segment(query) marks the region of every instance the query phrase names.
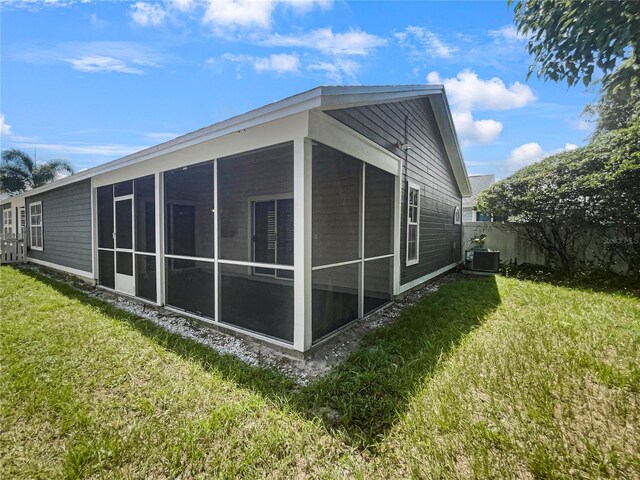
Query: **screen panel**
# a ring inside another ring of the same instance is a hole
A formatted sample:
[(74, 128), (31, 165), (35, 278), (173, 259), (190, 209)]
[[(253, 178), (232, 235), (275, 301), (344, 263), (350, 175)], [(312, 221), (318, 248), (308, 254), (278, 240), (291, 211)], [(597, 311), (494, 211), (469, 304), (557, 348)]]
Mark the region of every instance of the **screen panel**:
[(391, 301), (392, 299), (393, 285), (392, 287), (393, 257), (369, 261), (364, 263), (364, 279), (363, 283), (364, 289), (364, 313), (365, 315)]
[(354, 260), (360, 258), (360, 245), (359, 236), (361, 208), (361, 197), (360, 188), (362, 168), (362, 162), (324, 145), (314, 145), (312, 165), (312, 233), (313, 237), (312, 256), (312, 266), (318, 266)]
[(124, 275), (133, 276), (133, 254), (126, 252), (121, 252), (117, 251), (116, 254), (116, 273)]
[(234, 265), (220, 264), (220, 321), (263, 334), (288, 342), (293, 342), (294, 308), (293, 282), (254, 275), (251, 274), (251, 267)]
[(395, 176), (368, 164), (365, 170), (365, 191), (364, 228), (365, 236), (364, 240), (365, 258), (374, 257), (393, 253), (393, 232), (394, 210)]
[(128, 181), (120, 182), (113, 185), (114, 191), (114, 195), (117, 197), (129, 195), (133, 194), (133, 181), (129, 180)]
[(214, 318), (214, 264), (211, 262), (166, 258), (165, 262), (166, 268), (166, 304), (207, 318)]
[(111, 288), (115, 288), (115, 276), (114, 253), (113, 251), (109, 251), (99, 250), (98, 253), (99, 281), (101, 285)]
[(312, 272), (312, 336), (314, 341), (358, 318), (358, 287), (359, 271), (361, 267), (360, 263), (317, 270)]
[(165, 252), (169, 254), (207, 258), (214, 258), (214, 194), (213, 163), (208, 163), (182, 168), (164, 173), (165, 197)]
[(142, 252), (155, 253), (156, 243), (155, 220), (155, 180), (153, 175), (139, 178), (134, 181), (135, 227), (135, 250)]
[(98, 246), (101, 248), (113, 248), (114, 244), (113, 234), (114, 230), (113, 190), (112, 185), (97, 188), (97, 203), (98, 225)]
[(138, 296), (155, 302), (157, 298), (157, 294), (156, 285), (157, 281), (156, 272), (156, 257), (149, 255), (135, 255), (136, 269), (136, 295)]
[(115, 216), (116, 238), (116, 248), (121, 249), (133, 249), (132, 212), (132, 201), (128, 199), (115, 202)]
[[(258, 261), (254, 256), (253, 240), (254, 220), (267, 219), (259, 215), (267, 208), (274, 213), (275, 202), (285, 198), (292, 198), (293, 190), (293, 147), (291, 141), (289, 143), (227, 157), (218, 160), (219, 211), (220, 259), (246, 261)], [(267, 263), (275, 263), (275, 251), (272, 251), (265, 259)], [(253, 210), (257, 206), (259, 216), (254, 218)], [(271, 230), (276, 230), (273, 224)]]

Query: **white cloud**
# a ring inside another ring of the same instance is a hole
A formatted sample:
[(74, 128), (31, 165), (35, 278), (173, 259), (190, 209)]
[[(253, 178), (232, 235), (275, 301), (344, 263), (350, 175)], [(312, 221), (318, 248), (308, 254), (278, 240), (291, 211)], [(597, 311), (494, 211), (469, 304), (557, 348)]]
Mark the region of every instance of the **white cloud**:
[(356, 62), (350, 59), (344, 58), (338, 58), (330, 62), (320, 62), (309, 65), (307, 70), (314, 71), (319, 71), (324, 72), (327, 78), (337, 84), (343, 83), (345, 76), (353, 80), (360, 71), (360, 65)]
[(299, 47), (317, 50), (323, 53), (331, 55), (358, 55), (363, 56), (367, 55), (375, 48), (386, 45), (387, 41), (383, 38), (357, 29), (351, 29), (344, 33), (334, 33), (332, 28), (322, 28), (298, 35), (289, 35), (273, 34), (257, 43), (266, 46), (291, 47)]
[(272, 71), (280, 74), (285, 73), (295, 73), (299, 71), (300, 61), (298, 56), (294, 54), (272, 54), (267, 57), (255, 59), (253, 63), (254, 67), (257, 72)]
[(594, 125), (590, 122), (583, 119), (578, 119), (570, 122), (571, 127), (579, 131), (587, 131), (592, 129)]
[(514, 25), (506, 25), (496, 30), (490, 30), (488, 35), (498, 41), (515, 42), (522, 42), (527, 40), (526, 36), (518, 32)]
[[(251, 64), (256, 72), (261, 73), (269, 71), (279, 74), (290, 73), (298, 73), (300, 66), (300, 61), (297, 54), (272, 54), (266, 57), (257, 57), (246, 55), (239, 55), (228, 53), (221, 55), (221, 59), (227, 61), (239, 64)], [(204, 62), (209, 65), (215, 65), (216, 61), (213, 57)]]
[(507, 87), (502, 80), (496, 77), (486, 80), (480, 79), (476, 73), (468, 70), (460, 71), (455, 78), (441, 78), (438, 72), (433, 71), (427, 75), (427, 84), (444, 84), (447, 93), (447, 97), (453, 108), (453, 116), (457, 131), (461, 138), (463, 144), (477, 144), (486, 145), (497, 140), (503, 129), (503, 124), (498, 121), (489, 119), (475, 120), (472, 113), (477, 110), (503, 110), (519, 108), (533, 102), (537, 99), (532, 90), (526, 86), (516, 82)]
[(194, 0), (170, 0), (169, 5), (170, 7), (174, 8), (179, 11), (183, 12), (187, 12), (191, 11), (194, 7), (196, 3)]
[(499, 121), (487, 119), (483, 120), (474, 120), (473, 115), (469, 112), (453, 112), (452, 115), (458, 135), (460, 135), (463, 145), (476, 144), (485, 145), (496, 141), (503, 129), (503, 125)]
[(475, 72), (468, 70), (463, 70), (454, 78), (448, 78), (442, 79), (437, 72), (428, 73), (427, 80), (429, 84), (444, 84), (450, 103), (456, 108), (462, 111), (470, 111), (475, 109), (498, 110), (504, 110), (522, 107), (537, 100), (535, 94), (529, 87), (518, 82), (512, 83), (508, 88), (499, 77), (494, 77), (488, 80), (481, 80)]
[(536, 142), (531, 142), (517, 147), (512, 150), (507, 161), (507, 167), (509, 172), (513, 172), (526, 166), (534, 164), (551, 155), (567, 151), (575, 150), (579, 147), (576, 144), (566, 143), (564, 147), (547, 152)]
[(143, 67), (159, 67), (164, 60), (163, 56), (147, 46), (132, 42), (104, 41), (97, 42), (77, 43), (76, 42), (59, 44), (48, 48), (37, 48), (17, 50), (8, 54), (13, 60), (34, 64), (55, 64), (59, 62), (67, 63), (79, 71), (92, 73), (101, 72), (114, 72), (132, 74), (144, 74)]
[(514, 171), (526, 166), (540, 161), (548, 155), (537, 142), (529, 142), (513, 149), (507, 161), (509, 171)]
[(130, 15), (134, 22), (142, 26), (147, 26), (156, 27), (160, 25), (164, 22), (166, 15), (165, 10), (158, 4), (139, 1), (132, 5)]
[(90, 73), (104, 73), (109, 72), (124, 73), (140, 75), (144, 73), (143, 71), (138, 68), (132, 67), (120, 60), (111, 57), (101, 56), (85, 56), (85, 57), (65, 59), (75, 70)]
[(259, 1), (251, 0), (210, 0), (203, 19), (203, 23), (212, 25), (215, 28), (249, 28), (253, 27), (264, 28), (268, 28), (271, 24), (272, 16), (275, 5), (275, 2), (270, 0)]
[(0, 135), (5, 136), (9, 136), (13, 135), (12, 128), (11, 124), (6, 123), (5, 115), (4, 114), (0, 114)]
[(459, 49), (447, 44), (440, 38), (440, 36), (424, 27), (416, 26), (407, 26), (403, 31), (395, 33), (394, 36), (402, 47), (408, 51), (410, 56), (414, 60), (419, 60), (424, 57), (448, 58)]
[(228, 30), (245, 29), (267, 29), (272, 25), (274, 12), (278, 6), (300, 13), (306, 13), (316, 7), (324, 9), (328, 8), (334, 3), (329, 0), (209, 0), (202, 21), (212, 27), (215, 34), (222, 35)]

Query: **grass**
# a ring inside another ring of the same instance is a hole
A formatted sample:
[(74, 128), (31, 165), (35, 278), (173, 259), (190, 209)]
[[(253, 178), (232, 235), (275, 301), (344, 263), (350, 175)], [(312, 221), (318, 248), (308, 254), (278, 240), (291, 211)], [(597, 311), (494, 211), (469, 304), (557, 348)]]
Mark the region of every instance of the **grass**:
[(432, 478), (640, 478), (640, 301), (636, 295), (500, 277), (454, 281), (405, 311), (398, 323), (371, 333), (348, 360), (308, 387), (300, 388), (275, 371), (250, 366), (179, 337), (64, 285), (24, 271), (0, 268), (1, 354), (2, 367), (0, 449), (2, 478), (170, 477), (377, 478), (417, 477)]

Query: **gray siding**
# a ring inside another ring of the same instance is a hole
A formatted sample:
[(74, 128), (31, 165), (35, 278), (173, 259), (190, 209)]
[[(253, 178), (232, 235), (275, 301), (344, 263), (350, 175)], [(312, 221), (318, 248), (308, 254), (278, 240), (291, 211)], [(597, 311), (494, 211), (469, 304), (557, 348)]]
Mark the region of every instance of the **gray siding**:
[(41, 201), (43, 214), (43, 251), (30, 249), (28, 253), (29, 257), (88, 272), (92, 272), (91, 233), (91, 183), (89, 179), (78, 182), (26, 198), (27, 226), (29, 226), (29, 205), (34, 202)]
[[(429, 100), (424, 98), (410, 101), (358, 107), (328, 111), (329, 115), (402, 158), (406, 155), (396, 147), (398, 141), (405, 141), (405, 119), (407, 126), (407, 142), (411, 147), (407, 155), (406, 172), (402, 180), (401, 257), (401, 285), (435, 271), (461, 259), (461, 225), (453, 225), (455, 206), (461, 206), (461, 195), (452, 172)], [(416, 183), (421, 186), (419, 248), (419, 263), (406, 267), (406, 180)]]

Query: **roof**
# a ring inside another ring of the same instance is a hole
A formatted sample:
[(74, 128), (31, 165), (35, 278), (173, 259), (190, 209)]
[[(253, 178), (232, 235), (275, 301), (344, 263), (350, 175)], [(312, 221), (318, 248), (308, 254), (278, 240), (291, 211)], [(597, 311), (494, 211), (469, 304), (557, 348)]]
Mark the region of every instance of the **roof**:
[(455, 178), (463, 197), (471, 195), (471, 188), (457, 138), (450, 110), (443, 85), (394, 85), (392, 86), (321, 86), (230, 118), (149, 148), (83, 171), (13, 197), (28, 196), (89, 178), (122, 167), (148, 160), (173, 151), (217, 138), (222, 136), (308, 110), (327, 110), (381, 103), (396, 102), (423, 97), (430, 97), (436, 119)]
[(476, 206), (477, 202), (477, 197), (479, 193), (487, 189), (495, 183), (495, 174), (487, 174), (485, 175), (471, 175), (468, 177), (470, 182), (471, 188), (471, 197), (463, 199), (463, 206)]

